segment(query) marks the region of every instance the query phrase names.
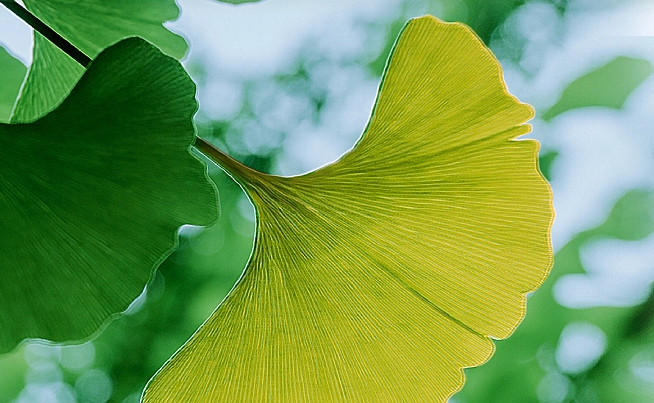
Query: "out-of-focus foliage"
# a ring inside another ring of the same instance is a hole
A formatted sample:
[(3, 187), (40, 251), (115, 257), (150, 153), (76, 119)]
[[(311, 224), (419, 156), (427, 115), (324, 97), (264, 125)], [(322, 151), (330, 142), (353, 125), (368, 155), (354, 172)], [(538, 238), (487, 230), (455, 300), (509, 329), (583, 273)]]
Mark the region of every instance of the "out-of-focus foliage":
[(618, 57), (606, 64), (578, 78), (568, 85), (557, 102), (549, 109), (543, 113), (542, 118), (547, 121), (564, 112), (574, 108), (591, 107), (608, 107), (616, 109), (621, 108), (630, 93), (652, 74), (654, 68), (647, 60), (624, 57)]
[(109, 47), (96, 58), (64, 102), (53, 112), (30, 124), (0, 124), (0, 147), (4, 156), (0, 161), (0, 209), (2, 228), (0, 239), (4, 281), (0, 282), (0, 353), (9, 351), (25, 338), (42, 338), (58, 342), (74, 341), (89, 337), (110, 316), (122, 311), (140, 294), (155, 268), (175, 247), (177, 228), (183, 224), (209, 225), (217, 216), (215, 192), (205, 175), (205, 166), (187, 152), (194, 139), (192, 116), (197, 107), (194, 85), (179, 63), (142, 39), (130, 38)]
[[(447, 21), (457, 21), (465, 23), (471, 27), (484, 43), (489, 44), (493, 33), (506, 19), (514, 9), (526, 2), (523, 0), (420, 0), (416, 1), (406, 1), (402, 3), (403, 11), (408, 12), (419, 10), (420, 13), (426, 13), (435, 15)], [(399, 18), (391, 23), (388, 29), (385, 49), (370, 64), (372, 71), (378, 76), (382, 74), (387, 59), (393, 45), (393, 41), (398, 35), (404, 24), (403, 19)]]
[(26, 73), (26, 68), (19, 60), (15, 58), (0, 45), (0, 70), (2, 77), (0, 84), (0, 122), (7, 122), (9, 118), (22, 83)]
[[(92, 59), (103, 49), (121, 39), (131, 36), (140, 36), (155, 44), (165, 53), (179, 59), (185, 54), (187, 47), (185, 40), (164, 27), (162, 23), (177, 18), (179, 11), (174, 0), (117, 1), (87, 0), (25, 0), (25, 6), (38, 17)], [(83, 72), (83, 68), (58, 48), (36, 32), (33, 50), (33, 61), (12, 118), (13, 122), (26, 122), (36, 119), (54, 108), (68, 94)]]
[[(525, 0), (464, 0), (467, 11), (463, 20), (470, 25), (485, 43), (489, 43), (492, 35), (495, 30), (507, 17), (515, 8), (525, 3)], [(456, 1), (450, 2), (456, 4)]]
[(239, 4), (252, 3), (257, 2), (262, 0), (216, 0), (225, 3), (236, 4), (234, 5)]
[(0, 355), (0, 370), (2, 374), (0, 377), (0, 402), (6, 402), (12, 400), (23, 387), (25, 382), (25, 375), (28, 365), (24, 358), (23, 349), (18, 349), (11, 353)]

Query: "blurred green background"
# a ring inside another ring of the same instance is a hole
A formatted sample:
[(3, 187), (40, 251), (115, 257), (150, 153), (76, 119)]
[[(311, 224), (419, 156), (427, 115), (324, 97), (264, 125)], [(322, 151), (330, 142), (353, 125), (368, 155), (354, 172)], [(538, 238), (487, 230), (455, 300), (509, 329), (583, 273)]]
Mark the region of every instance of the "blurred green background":
[[(552, 236), (557, 260), (547, 283), (530, 297), (527, 317), (511, 338), (498, 342), (496, 355), (484, 366), (466, 371), (467, 383), (451, 402), (580, 402), (654, 402), (654, 294), (650, 293), (654, 272), (654, 90), (651, 74), (654, 61), (654, 8), (649, 1), (573, 0), (528, 1), (516, 0), (387, 0), (375, 2), (272, 0), (235, 7), (202, 0), (179, 1), (183, 14), (170, 28), (186, 36), (191, 50), (184, 63), (197, 84), (200, 109), (195, 119), (199, 133), (236, 158), (261, 171), (289, 175), (302, 173), (334, 160), (353, 145), (365, 125), (374, 99), (377, 84), (393, 42), (407, 18), (428, 13), (446, 20), (467, 22), (493, 50), (503, 64), (509, 91), (537, 108), (532, 137), (542, 141), (541, 170), (552, 182), (557, 216)], [(240, 188), (216, 166), (208, 163), (210, 175), (219, 187), (221, 220), (211, 228), (183, 227), (180, 231), (180, 247), (160, 267), (155, 278), (124, 315), (107, 326), (98, 337), (82, 345), (54, 346), (32, 341), (0, 357), (0, 402), (136, 402), (147, 381), (213, 311), (240, 276), (253, 245), (254, 210)], [(13, 55), (28, 65), (30, 57), (0, 41), (0, 70), (20, 73), (2, 76), (2, 90), (16, 95), (24, 70)], [(0, 104), (0, 120), (8, 116), (10, 106)], [(13, 17), (0, 14), (5, 28)]]

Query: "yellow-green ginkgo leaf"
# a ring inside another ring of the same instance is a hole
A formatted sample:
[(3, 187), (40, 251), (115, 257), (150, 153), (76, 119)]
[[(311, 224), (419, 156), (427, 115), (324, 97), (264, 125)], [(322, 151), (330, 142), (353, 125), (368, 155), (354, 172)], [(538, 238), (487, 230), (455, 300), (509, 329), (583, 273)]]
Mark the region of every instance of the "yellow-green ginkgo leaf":
[(240, 281), (212, 316), (151, 381), (143, 395), (144, 402), (443, 402), (463, 385), (463, 367), (479, 365), (489, 358), (494, 348), (491, 338), (506, 338), (525, 315), (525, 294), (537, 288), (547, 275), (552, 259), (549, 231), (553, 216), (550, 188), (537, 169), (537, 141), (514, 139), (531, 129), (523, 123), (533, 116), (532, 108), (519, 102), (506, 91), (499, 63), (469, 28), (427, 16), (409, 21), (395, 45), (370, 122), (358, 144), (339, 161), (300, 177), (277, 177), (258, 173), (237, 163), (202, 141), (197, 143), (201, 151), (217, 160), (245, 189), (258, 211), (254, 252)]

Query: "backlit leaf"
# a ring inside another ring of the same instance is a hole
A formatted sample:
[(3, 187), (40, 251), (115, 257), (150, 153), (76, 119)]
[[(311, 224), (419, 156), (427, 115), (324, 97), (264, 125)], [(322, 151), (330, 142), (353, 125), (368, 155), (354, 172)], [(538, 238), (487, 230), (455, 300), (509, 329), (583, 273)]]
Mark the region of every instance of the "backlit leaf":
[(0, 72), (2, 72), (2, 78), (0, 81), (0, 122), (7, 122), (9, 118), (20, 89), (22, 83), (26, 73), (26, 67), (9, 53), (0, 45)]
[[(627, 377), (617, 376), (614, 357), (610, 357), (611, 350), (619, 350), (630, 344), (627, 324), (632, 314), (640, 311), (641, 307), (625, 307), (574, 309), (560, 305), (554, 298), (553, 290), (558, 280), (569, 275), (584, 275), (590, 278), (598, 275), (586, 271), (581, 256), (584, 248), (599, 240), (614, 239), (633, 241), (646, 238), (654, 232), (654, 192), (634, 189), (626, 193), (618, 200), (604, 223), (596, 227), (579, 233), (556, 253), (554, 266), (548, 279), (529, 299), (529, 315), (511, 338), (497, 343), (497, 352), (489, 364), (468, 371), (469, 382), (456, 397), (457, 401), (468, 403), (490, 403), (510, 401), (523, 402), (539, 401), (548, 386), (553, 390), (568, 391), (570, 400), (577, 399), (582, 402), (584, 396), (594, 396), (596, 390), (615, 389), (622, 398), (612, 398), (604, 391), (598, 395), (602, 398), (592, 400), (599, 402), (639, 402), (631, 393), (637, 394), (636, 386), (632, 386), (625, 390)], [(555, 351), (565, 327), (574, 322), (591, 324), (598, 327), (608, 338), (607, 362), (600, 361), (598, 366), (591, 366), (586, 370), (569, 378), (563, 378), (569, 385), (562, 383), (546, 385), (548, 375), (562, 370), (556, 366)], [(648, 325), (640, 318), (638, 326)], [(651, 337), (646, 342), (651, 347)], [(648, 397), (651, 402), (651, 388)]]
[(187, 152), (195, 136), (191, 118), (196, 111), (195, 86), (179, 63), (141, 39), (131, 38), (110, 47), (96, 58), (70, 94), (58, 108), (35, 122), (26, 124), (0, 124), (0, 260), (3, 264), (0, 285), (0, 352), (8, 351), (25, 338), (43, 338), (55, 341), (77, 340), (88, 337), (112, 314), (122, 311), (140, 294), (155, 268), (177, 244), (177, 228), (184, 223), (204, 225), (214, 221), (217, 211), (214, 187), (208, 182), (203, 164)]
[(176, 58), (181, 58), (186, 51), (187, 45), (183, 38), (166, 29), (162, 23), (178, 18), (179, 10), (174, 0), (142, 0), (138, 1), (126, 0), (24, 0), (25, 6), (49, 26), (63, 36), (91, 58), (95, 57), (102, 49), (115, 42), (128, 36), (141, 36), (159, 47), (163, 52)]
[(605, 65), (588, 73), (569, 84), (562, 94), (560, 100), (542, 115), (544, 120), (549, 120), (564, 112), (575, 108), (590, 107), (608, 107), (616, 109), (620, 109), (633, 90), (652, 74), (653, 67), (647, 60), (624, 57), (618, 57)]
[(525, 315), (525, 294), (540, 286), (552, 264), (549, 231), (553, 215), (550, 190), (537, 168), (537, 142), (514, 139), (528, 132), (533, 110), (507, 93), (498, 61), (467, 27), (424, 17), (408, 22), (393, 51), (369, 125), (357, 145), (337, 162), (297, 178), (268, 176), (241, 165), (205, 143), (199, 149), (216, 160), (242, 185), (257, 208), (257, 225), (254, 251), (243, 276), (219, 308), (148, 384), (143, 398), (145, 402), (255, 402), (336, 401), (387, 402), (396, 401), (444, 401), (463, 384), (462, 368), (482, 364), (494, 352), (491, 338), (507, 338)]
[(84, 68), (45, 38), (39, 34), (35, 34), (34, 43), (33, 60), (22, 88), (20, 97), (17, 102), (11, 117), (11, 123), (24, 123), (32, 121), (44, 115), (58, 105), (69, 93), (84, 72)]
[[(162, 23), (177, 18), (179, 11), (174, 0), (114, 0), (110, 1), (96, 0), (24, 0), (26, 7), (38, 17), (87, 55), (93, 58), (103, 49), (121, 39), (131, 36), (140, 36), (160, 47), (163, 52), (179, 59), (185, 54), (187, 47), (185, 40), (165, 28)], [(83, 71), (82, 67), (36, 32), (33, 52), (33, 63), (12, 120), (14, 122), (27, 122), (38, 118), (58, 105), (68, 94)]]

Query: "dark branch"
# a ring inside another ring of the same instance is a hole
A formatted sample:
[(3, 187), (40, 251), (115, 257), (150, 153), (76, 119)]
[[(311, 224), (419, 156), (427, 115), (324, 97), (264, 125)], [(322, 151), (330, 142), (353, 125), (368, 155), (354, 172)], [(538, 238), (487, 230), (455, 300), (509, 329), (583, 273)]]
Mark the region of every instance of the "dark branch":
[(86, 69), (92, 60), (85, 54), (56, 32), (40, 20), (29, 11), (20, 5), (14, 0), (0, 0), (0, 3), (29, 25), (36, 31), (45, 37)]

